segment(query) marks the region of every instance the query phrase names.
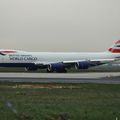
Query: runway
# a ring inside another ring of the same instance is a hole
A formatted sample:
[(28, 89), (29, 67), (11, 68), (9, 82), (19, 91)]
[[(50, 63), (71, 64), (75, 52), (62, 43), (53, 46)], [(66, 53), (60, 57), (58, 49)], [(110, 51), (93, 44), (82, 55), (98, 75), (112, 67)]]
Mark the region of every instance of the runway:
[(99, 73), (93, 72), (95, 73), (66, 73), (68, 74), (54, 73), (49, 74), (47, 73), (0, 73), (0, 81), (3, 82), (7, 81), (10, 82), (27, 82), (36, 83), (34, 82), (41, 83), (96, 83), (113, 84), (120, 84), (120, 72), (112, 73), (114, 72), (106, 73), (108, 72), (104, 73)]

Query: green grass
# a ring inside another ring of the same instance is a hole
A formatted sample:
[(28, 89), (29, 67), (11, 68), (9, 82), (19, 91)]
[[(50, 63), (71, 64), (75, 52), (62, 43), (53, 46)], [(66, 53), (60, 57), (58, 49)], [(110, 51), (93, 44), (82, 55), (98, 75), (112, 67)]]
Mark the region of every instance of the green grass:
[[(55, 84), (55, 86), (62, 86), (62, 89), (58, 88), (13, 88), (17, 85), (16, 84), (20, 85), (24, 83), (1, 83), (0, 86), (0, 120), (116, 120), (117, 116), (119, 120), (120, 118), (120, 85), (115, 85), (93, 84)], [(42, 85), (42, 84), (37, 84), (37, 83), (33, 85), (35, 86)], [(9, 106), (5, 105), (9, 103), (13, 105), (8, 107)], [(43, 84), (44, 86), (49, 85), (47, 84)], [(16, 112), (13, 112), (15, 108)]]

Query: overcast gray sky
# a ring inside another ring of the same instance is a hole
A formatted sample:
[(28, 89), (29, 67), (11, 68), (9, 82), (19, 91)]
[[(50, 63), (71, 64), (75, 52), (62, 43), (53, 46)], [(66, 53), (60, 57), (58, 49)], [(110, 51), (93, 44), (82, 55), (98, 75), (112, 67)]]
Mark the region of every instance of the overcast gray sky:
[(67, 52), (74, 51), (80, 52), (86, 51), (84, 52), (91, 51), (103, 51), (110, 47), (112, 43), (116, 40), (120, 39), (120, 0), (0, 0), (0, 49), (15, 49), (31, 51), (63, 51)]

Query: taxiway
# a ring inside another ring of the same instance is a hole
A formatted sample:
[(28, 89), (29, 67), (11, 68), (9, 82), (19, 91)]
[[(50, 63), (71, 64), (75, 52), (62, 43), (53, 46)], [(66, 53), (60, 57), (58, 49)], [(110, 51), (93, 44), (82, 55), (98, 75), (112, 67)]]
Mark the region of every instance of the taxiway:
[(47, 73), (0, 73), (0, 81), (17, 82), (30, 82), (35, 83), (33, 82), (42, 83), (96, 83), (113, 84), (120, 84), (120, 72), (116, 72), (115, 74), (114, 72), (106, 73), (108, 72), (104, 73), (99, 73), (93, 72), (95, 73), (66, 73), (68, 74), (54, 73), (49, 74)]

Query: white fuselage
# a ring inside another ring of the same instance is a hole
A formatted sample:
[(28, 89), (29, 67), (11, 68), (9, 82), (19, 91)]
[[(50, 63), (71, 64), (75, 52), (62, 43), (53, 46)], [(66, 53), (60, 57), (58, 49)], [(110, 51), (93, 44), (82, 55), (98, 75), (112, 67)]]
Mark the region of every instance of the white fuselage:
[(3, 63), (27, 63), (32, 62), (47, 63), (53, 63), (65, 61), (70, 61), (77, 60), (75, 61), (84, 60), (99, 59), (112, 59), (118, 57), (120, 57), (120, 54), (118, 53), (103, 52), (93, 53), (70, 53), (56, 52), (52, 53), (54, 52), (17, 52), (19, 53), (9, 54), (5, 56), (1, 56), (0, 59), (0, 61)]

